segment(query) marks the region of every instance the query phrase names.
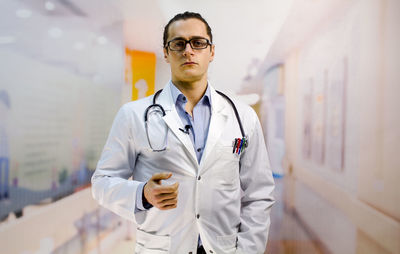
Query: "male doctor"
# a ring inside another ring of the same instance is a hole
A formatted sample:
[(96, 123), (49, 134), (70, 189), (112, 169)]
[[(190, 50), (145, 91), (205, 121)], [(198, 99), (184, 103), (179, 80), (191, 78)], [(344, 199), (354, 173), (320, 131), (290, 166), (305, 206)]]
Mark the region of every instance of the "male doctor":
[[(137, 226), (135, 253), (170, 253), (174, 254), (201, 253), (264, 253), (267, 241), (270, 222), (270, 211), (274, 201), (272, 194), (274, 184), (261, 127), (255, 112), (248, 106), (237, 101), (231, 104), (229, 99), (217, 93), (207, 80), (208, 64), (213, 60), (215, 47), (212, 43), (211, 29), (205, 20), (197, 13), (186, 12), (176, 15), (166, 26), (164, 32), (164, 56), (171, 69), (171, 80), (158, 95), (149, 97), (123, 105), (116, 116), (96, 170), (92, 178), (92, 192), (95, 199), (102, 205), (123, 217), (135, 222)], [(235, 116), (235, 105), (239, 116)], [(132, 176), (134, 180), (127, 180)]]

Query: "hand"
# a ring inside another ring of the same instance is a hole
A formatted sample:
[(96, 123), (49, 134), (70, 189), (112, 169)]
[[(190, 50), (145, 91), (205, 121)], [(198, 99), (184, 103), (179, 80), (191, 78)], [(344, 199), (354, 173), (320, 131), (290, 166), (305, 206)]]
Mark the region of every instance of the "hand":
[(177, 203), (178, 189), (179, 183), (177, 182), (171, 185), (161, 185), (161, 180), (169, 179), (172, 175), (172, 173), (155, 173), (151, 178), (144, 186), (144, 195), (147, 201), (148, 202), (155, 207), (161, 210), (167, 210), (172, 209), (177, 207)]

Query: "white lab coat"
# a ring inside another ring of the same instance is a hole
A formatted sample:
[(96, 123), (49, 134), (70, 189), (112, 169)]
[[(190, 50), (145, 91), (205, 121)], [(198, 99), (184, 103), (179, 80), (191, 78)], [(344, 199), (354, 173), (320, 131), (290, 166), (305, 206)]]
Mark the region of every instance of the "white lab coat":
[[(205, 149), (199, 165), (189, 135), (179, 130), (183, 126), (172, 98), (169, 82), (157, 98), (157, 103), (162, 105), (166, 113), (159, 125), (168, 125), (168, 148), (161, 152), (154, 152), (150, 149), (145, 130), (144, 113), (147, 107), (152, 104), (152, 96), (136, 101), (130, 102), (121, 107), (115, 119), (92, 180), (92, 195), (100, 204), (127, 219), (134, 221), (137, 225), (136, 253), (170, 253), (175, 254), (196, 253), (199, 234), (206, 253), (264, 253), (270, 224), (270, 211), (274, 201), (272, 194), (274, 184), (261, 127), (254, 111), (247, 105), (235, 101), (249, 144), (248, 148), (239, 156), (231, 152), (233, 139), (242, 137), (232, 106), (211, 87), (211, 100), (212, 106), (209, 130)], [(136, 192), (139, 184), (146, 181), (156, 172), (172, 172), (172, 177), (162, 183), (169, 184), (179, 181), (178, 208), (163, 211), (154, 207), (148, 210), (135, 213)], [(150, 135), (152, 139), (165, 137)], [(131, 175), (134, 180), (128, 180)]]

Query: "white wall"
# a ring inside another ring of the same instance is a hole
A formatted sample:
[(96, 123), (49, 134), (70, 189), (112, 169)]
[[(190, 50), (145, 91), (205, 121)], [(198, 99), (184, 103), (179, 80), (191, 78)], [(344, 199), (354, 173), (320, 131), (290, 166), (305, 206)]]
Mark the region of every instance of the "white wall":
[[(321, 14), (322, 18), (310, 22), (313, 26), (297, 44), (292, 45), (280, 59), (284, 70), (284, 91), (286, 107), (285, 141), (286, 145), (285, 165), (293, 184), (285, 203), (295, 211), (311, 231), (316, 234), (328, 250), (333, 253), (400, 253), (400, 219), (400, 191), (397, 182), (400, 178), (399, 159), (395, 152), (400, 150), (400, 118), (395, 109), (400, 108), (398, 83), (400, 79), (398, 68), (400, 59), (398, 46), (400, 43), (398, 27), (399, 21), (398, 15), (400, 8), (398, 1), (356, 0), (336, 3), (335, 7)], [(267, 57), (266, 66), (280, 58), (272, 54), (271, 59)], [(291, 38), (278, 36), (278, 41), (285, 41)], [(281, 36), (288, 35), (287, 31), (282, 31)], [(299, 27), (286, 29), (301, 29), (301, 21)], [(315, 2), (316, 6), (323, 2)]]

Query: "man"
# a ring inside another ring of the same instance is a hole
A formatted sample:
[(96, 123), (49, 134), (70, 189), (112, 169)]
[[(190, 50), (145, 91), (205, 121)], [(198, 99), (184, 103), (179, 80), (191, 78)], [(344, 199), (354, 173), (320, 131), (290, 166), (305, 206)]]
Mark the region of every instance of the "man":
[[(171, 68), (171, 80), (158, 95), (125, 104), (120, 110), (115, 119), (92, 181), (93, 196), (102, 205), (137, 224), (136, 253), (264, 253), (270, 222), (269, 215), (271, 207), (274, 202), (272, 195), (274, 184), (260, 124), (254, 111), (246, 105), (236, 102), (240, 125), (233, 106), (228, 99), (217, 93), (207, 80), (208, 65), (213, 60), (215, 47), (212, 43), (211, 29), (205, 20), (197, 13), (186, 12), (177, 15), (166, 25), (164, 33), (164, 56)], [(127, 180), (132, 175), (134, 180)]]

